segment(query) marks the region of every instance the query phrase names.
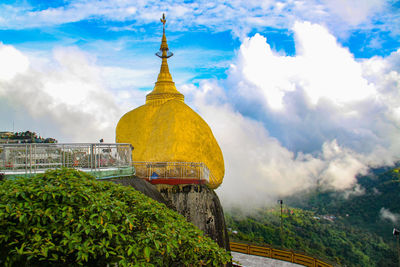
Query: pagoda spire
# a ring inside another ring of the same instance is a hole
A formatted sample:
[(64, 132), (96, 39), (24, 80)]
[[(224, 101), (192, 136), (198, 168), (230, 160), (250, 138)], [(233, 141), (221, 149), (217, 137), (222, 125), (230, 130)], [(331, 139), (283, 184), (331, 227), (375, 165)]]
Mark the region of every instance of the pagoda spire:
[(172, 99), (176, 99), (184, 101), (184, 97), (176, 88), (169, 70), (167, 59), (174, 55), (169, 50), (165, 33), (165, 28), (166, 20), (164, 12), (160, 20), (163, 25), (163, 34), (161, 42), (160, 50), (155, 54), (162, 59), (160, 71), (154, 88), (152, 92), (146, 96), (146, 103), (161, 104), (167, 101)]
[(172, 52), (169, 52), (169, 50), (165, 33), (165, 28), (166, 20), (164, 12), (163, 15), (161, 19), (159, 20), (162, 22), (163, 26), (163, 33), (162, 40), (160, 48), (160, 51), (156, 53), (157, 56), (161, 58), (168, 58), (174, 55), (173, 54)]

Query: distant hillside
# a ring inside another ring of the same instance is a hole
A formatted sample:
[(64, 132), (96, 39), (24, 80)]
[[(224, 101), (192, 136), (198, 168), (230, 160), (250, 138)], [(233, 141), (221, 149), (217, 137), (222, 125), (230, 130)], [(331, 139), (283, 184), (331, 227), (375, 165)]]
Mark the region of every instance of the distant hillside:
[(235, 241), (265, 245), (270, 245), (276, 248), (282, 248), (299, 252), (342, 266), (397, 266), (397, 255), (394, 249), (381, 238), (374, 234), (344, 224), (338, 219), (320, 215), (313, 212), (294, 208), (285, 208), (283, 216), (283, 230), (281, 235), (280, 226), (280, 211), (277, 207), (276, 209), (260, 209), (253, 215), (243, 215), (239, 210), (226, 212), (226, 221), (227, 225), (230, 230), (230, 237), (231, 241)]
[(239, 210), (226, 212), (227, 225), (231, 230), (231, 239), (239, 241), (252, 243), (269, 244), (275, 247), (281, 247), (301, 252), (333, 262), (341, 266), (398, 266), (398, 258), (395, 241), (392, 234), (393, 226), (400, 227), (400, 168), (380, 168), (372, 170), (369, 175), (358, 177), (358, 183), (361, 187), (360, 194), (347, 195), (332, 191), (323, 191), (319, 189), (310, 192), (298, 194), (285, 200), (283, 219), (283, 232), (281, 240), (280, 221), (280, 209), (276, 207), (257, 210), (253, 215), (243, 215)]
[[(316, 190), (305, 195), (298, 195), (286, 201), (296, 207), (313, 211), (320, 214), (332, 214), (341, 218), (344, 224), (363, 229), (378, 234), (388, 242), (393, 241), (392, 231), (394, 226), (399, 227), (399, 222), (397, 216), (400, 212), (400, 177), (399, 168), (382, 168), (372, 170), (370, 175), (358, 177), (358, 183), (364, 192), (360, 195), (353, 195), (346, 198), (341, 194), (331, 191), (322, 191)], [(385, 211), (394, 216), (382, 216)], [(395, 220), (391, 222), (390, 217)]]
[(57, 140), (53, 138), (44, 138), (38, 135), (37, 133), (29, 131), (24, 131), (26, 132), (0, 132), (0, 143), (57, 143)]

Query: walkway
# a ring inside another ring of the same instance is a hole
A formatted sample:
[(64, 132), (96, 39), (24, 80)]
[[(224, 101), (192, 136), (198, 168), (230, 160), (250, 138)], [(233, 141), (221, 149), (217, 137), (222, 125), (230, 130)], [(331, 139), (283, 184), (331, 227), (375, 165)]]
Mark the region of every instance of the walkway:
[(241, 265), (239, 266), (248, 267), (261, 267), (265, 266), (282, 267), (288, 267), (303, 266), (298, 264), (277, 260), (273, 259), (259, 256), (257, 256), (235, 252), (231, 252), (234, 262), (236, 263)]

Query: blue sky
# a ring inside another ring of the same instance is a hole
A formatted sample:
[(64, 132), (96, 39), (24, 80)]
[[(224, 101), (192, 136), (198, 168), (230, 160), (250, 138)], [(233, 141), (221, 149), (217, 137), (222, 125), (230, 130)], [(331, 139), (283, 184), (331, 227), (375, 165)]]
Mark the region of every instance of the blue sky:
[[(78, 1), (25, 1), (5, 1), (1, 4), (0, 39), (5, 44), (10, 44), (22, 50), (41, 50), (48, 51), (57, 46), (75, 46), (96, 56), (100, 64), (115, 65), (130, 64), (127, 55), (137, 55), (148, 56), (157, 49), (157, 42), (161, 32), (158, 18), (162, 12), (166, 12), (168, 21), (167, 25), (169, 41), (172, 50), (178, 55), (181, 49), (199, 51), (203, 51), (200, 62), (190, 62), (195, 65), (202, 65), (192, 70), (194, 74), (207, 72), (209, 76), (204, 73), (201, 77), (209, 77), (224, 78), (224, 73), (228, 66), (222, 63), (220, 68), (209, 68), (210, 63), (232, 60), (235, 52), (239, 47), (243, 38), (259, 33), (265, 36), (273, 49), (287, 55), (294, 55), (296, 51), (291, 27), (294, 20), (305, 20), (325, 25), (338, 39), (341, 44), (349, 49), (356, 58), (369, 58), (376, 55), (386, 56), (400, 47), (400, 30), (399, 21), (400, 5), (398, 1), (262, 1), (251, 1), (248, 5), (243, 1), (221, 1), (217, 4), (209, 4), (205, 1), (145, 1), (139, 4), (134, 1), (100, 1), (96, 0)], [(118, 52), (102, 51), (99, 45), (102, 41), (112, 45), (116, 42), (122, 48)], [(207, 55), (208, 50), (221, 52), (219, 56)], [(182, 68), (193, 67), (185, 63)]]
[[(34, 0), (7, 1), (0, 2), (0, 130), (33, 130), (46, 137), (51, 136), (63, 142), (92, 142), (103, 138), (109, 142), (114, 142), (116, 122), (125, 112), (144, 104), (145, 95), (152, 89), (159, 70), (160, 61), (154, 54), (159, 49), (162, 31), (160, 16), (165, 12), (167, 19), (166, 31), (169, 46), (174, 55), (169, 61), (170, 70), (178, 89), (185, 94), (186, 103), (199, 113), (210, 125), (224, 153), (226, 168), (226, 177), (221, 190), (224, 199), (234, 199), (238, 189), (253, 192), (246, 199), (265, 200), (265, 193), (282, 196), (319, 184), (356, 194), (363, 190), (356, 186), (355, 175), (367, 172), (369, 166), (391, 165), (399, 160), (400, 142), (398, 136), (400, 122), (400, 1), (358, 0), (217, 1), (60, 0), (56, 1)], [(243, 184), (243, 179), (256, 179), (256, 187)]]

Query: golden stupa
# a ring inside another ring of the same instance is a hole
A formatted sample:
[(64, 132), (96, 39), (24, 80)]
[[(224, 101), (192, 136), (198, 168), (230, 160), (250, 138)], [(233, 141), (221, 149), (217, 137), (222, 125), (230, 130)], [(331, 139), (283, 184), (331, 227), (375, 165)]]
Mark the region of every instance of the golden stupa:
[(225, 170), (223, 156), (220, 148), (210, 128), (204, 120), (194, 111), (184, 103), (184, 96), (176, 88), (169, 70), (167, 59), (173, 55), (168, 48), (165, 32), (165, 14), (160, 21), (163, 23), (163, 35), (160, 50), (156, 55), (163, 59), (158, 77), (152, 92), (147, 95), (145, 104), (128, 112), (120, 119), (116, 128), (116, 143), (130, 143), (135, 148), (132, 157), (133, 162), (161, 163), (164, 162), (177, 163), (181, 162), (188, 163), (200, 163), (205, 164), (210, 173), (209, 186), (216, 189), (222, 182)]

